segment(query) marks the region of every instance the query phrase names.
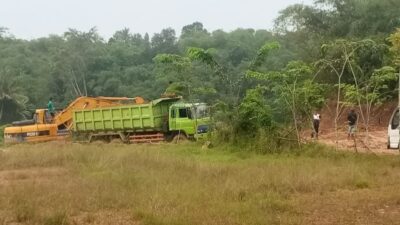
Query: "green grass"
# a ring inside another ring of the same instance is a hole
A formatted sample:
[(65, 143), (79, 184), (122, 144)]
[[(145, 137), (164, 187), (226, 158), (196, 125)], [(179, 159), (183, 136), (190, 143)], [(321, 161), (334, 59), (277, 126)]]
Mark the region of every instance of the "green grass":
[[(300, 151), (283, 152), (279, 154), (260, 155), (242, 151), (231, 151), (228, 146), (204, 150), (197, 144), (173, 145), (174, 144), (144, 145), (92, 144), (88, 145), (74, 144), (49, 143), (33, 145), (20, 145), (8, 147), (0, 152), (0, 216), (5, 224), (16, 222), (23, 224), (118, 224), (177, 224), (361, 224), (370, 223), (391, 224), (400, 217), (391, 211), (400, 207), (400, 159), (396, 156), (357, 155), (352, 153), (336, 152), (317, 145), (308, 146)], [(382, 215), (381, 209), (386, 211)]]
[(0, 144), (2, 144), (4, 140), (3, 141), (4, 137), (4, 130), (6, 126), (7, 125), (0, 125)]

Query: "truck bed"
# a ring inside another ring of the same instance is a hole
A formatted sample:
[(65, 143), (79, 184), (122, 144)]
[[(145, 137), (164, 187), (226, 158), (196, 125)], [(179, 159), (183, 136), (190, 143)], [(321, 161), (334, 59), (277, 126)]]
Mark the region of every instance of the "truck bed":
[(146, 104), (128, 105), (94, 109), (90, 110), (82, 110), (74, 111), (73, 116), (73, 128), (74, 132), (91, 132), (114, 131), (129, 131), (133, 132), (146, 131), (160, 131), (164, 129), (168, 123), (168, 114), (169, 106), (179, 99), (171, 99), (167, 98), (165, 99), (159, 99)]

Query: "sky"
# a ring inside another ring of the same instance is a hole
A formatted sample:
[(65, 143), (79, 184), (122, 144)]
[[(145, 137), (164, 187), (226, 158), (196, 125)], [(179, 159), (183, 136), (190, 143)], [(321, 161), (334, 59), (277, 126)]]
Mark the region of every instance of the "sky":
[(127, 28), (133, 33), (147, 33), (151, 35), (169, 27), (174, 28), (179, 34), (182, 27), (197, 21), (202, 22), (205, 28), (210, 31), (218, 29), (229, 31), (239, 28), (270, 29), (273, 27), (273, 21), (278, 15), (279, 11), (292, 4), (298, 3), (311, 4), (313, 0), (194, 0), (76, 0), (0, 0), (0, 27), (7, 27), (9, 32), (18, 38), (31, 39), (48, 36), (50, 34), (63, 34), (69, 27), (82, 31), (86, 31), (95, 26), (101, 36), (107, 38), (111, 37), (115, 31)]

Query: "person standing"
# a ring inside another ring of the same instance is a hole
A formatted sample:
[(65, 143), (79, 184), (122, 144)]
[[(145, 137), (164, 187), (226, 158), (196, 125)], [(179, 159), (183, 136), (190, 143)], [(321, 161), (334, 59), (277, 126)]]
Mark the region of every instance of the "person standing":
[(320, 122), (320, 118), (321, 118), (319, 113), (315, 112), (314, 111), (313, 118), (313, 137), (317, 139), (318, 139), (319, 129)]
[(351, 109), (349, 113), (347, 118), (348, 120), (348, 126), (349, 124), (348, 131), (348, 139), (350, 138), (354, 138), (354, 137), (356, 130), (356, 126), (358, 117), (354, 109)]
[(47, 108), (48, 112), (51, 116), (53, 119), (55, 115), (55, 110), (53, 100), (54, 99), (50, 98), (48, 103), (47, 104)]

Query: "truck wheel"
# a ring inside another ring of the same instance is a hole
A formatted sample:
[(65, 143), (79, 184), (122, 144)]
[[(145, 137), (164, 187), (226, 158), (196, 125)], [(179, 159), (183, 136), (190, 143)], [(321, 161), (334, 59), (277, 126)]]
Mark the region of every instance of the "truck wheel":
[(119, 137), (115, 138), (112, 138), (110, 142), (112, 144), (123, 144), (124, 143), (122, 139)]
[(172, 142), (175, 143), (185, 142), (189, 139), (185, 136), (187, 135), (182, 134), (178, 134), (176, 135), (175, 135)]
[(388, 137), (387, 145), (387, 149), (390, 149), (390, 137)]

